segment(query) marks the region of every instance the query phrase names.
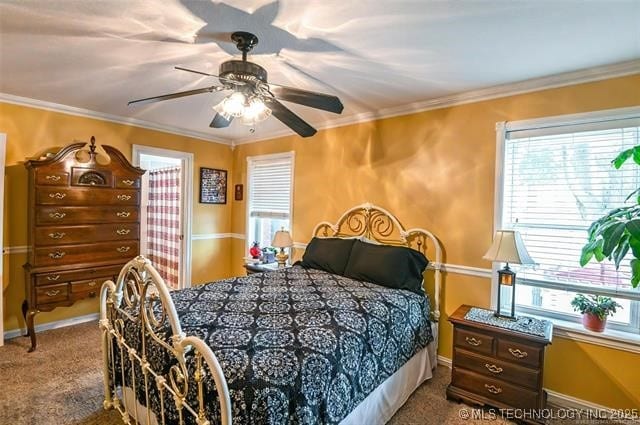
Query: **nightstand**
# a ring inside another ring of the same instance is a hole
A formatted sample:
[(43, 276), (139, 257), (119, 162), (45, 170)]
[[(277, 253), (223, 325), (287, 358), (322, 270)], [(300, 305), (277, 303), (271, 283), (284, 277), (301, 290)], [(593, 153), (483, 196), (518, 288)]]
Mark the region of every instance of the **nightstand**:
[[(522, 316), (515, 322), (504, 319), (493, 319), (492, 312), (463, 305), (449, 319), (454, 328), (453, 343), (452, 380), (446, 391), (447, 398), (464, 402), (501, 408), (534, 409), (544, 409), (546, 404), (546, 392), (542, 389), (545, 348), (552, 342), (552, 323)], [(522, 422), (539, 423), (534, 420)]]
[[(244, 263), (244, 267), (246, 270), (247, 275), (272, 271), (279, 270), (277, 261), (272, 263)], [(284, 267), (287, 268), (291, 266), (287, 265)]]

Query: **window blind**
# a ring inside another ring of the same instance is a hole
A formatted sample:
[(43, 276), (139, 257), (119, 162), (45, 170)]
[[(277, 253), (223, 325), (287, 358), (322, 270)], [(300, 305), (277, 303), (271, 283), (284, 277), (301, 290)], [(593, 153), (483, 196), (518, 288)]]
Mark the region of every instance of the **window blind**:
[(290, 219), (291, 194), (293, 155), (288, 154), (271, 158), (257, 159), (250, 159), (248, 164), (249, 172), (249, 211), (250, 217), (281, 219)]
[(582, 269), (579, 263), (581, 249), (588, 239), (587, 230), (591, 223), (612, 209), (636, 202), (635, 197), (626, 202), (627, 196), (640, 186), (640, 167), (629, 163), (617, 170), (610, 163), (621, 151), (640, 144), (638, 119), (620, 121), (614, 126), (610, 123), (595, 126), (587, 124), (569, 127), (549, 128), (507, 132), (505, 143), (502, 223), (504, 228), (514, 228), (520, 232), (530, 254), (537, 264), (534, 268), (523, 268), (518, 272), (521, 282), (534, 286), (598, 293), (640, 300), (640, 291), (631, 287), (629, 262), (626, 258), (617, 271), (613, 262), (606, 260), (599, 264), (594, 260)]

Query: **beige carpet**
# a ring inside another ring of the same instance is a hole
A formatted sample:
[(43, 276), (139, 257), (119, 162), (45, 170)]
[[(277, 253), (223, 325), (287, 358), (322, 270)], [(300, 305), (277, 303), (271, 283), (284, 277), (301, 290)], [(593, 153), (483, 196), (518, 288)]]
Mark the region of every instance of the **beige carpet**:
[[(96, 322), (38, 333), (38, 349), (33, 353), (27, 353), (28, 338), (18, 338), (7, 341), (6, 345), (0, 348), (0, 424), (94, 424), (106, 425), (122, 423), (117, 413), (102, 410), (102, 392), (101, 352), (98, 327)], [(445, 390), (450, 374), (450, 370), (442, 366), (437, 368), (433, 379), (424, 383), (390, 421), (392, 425), (425, 424), (466, 424), (489, 423), (496, 425), (508, 423), (502, 420), (464, 420), (460, 416), (473, 410), (463, 404), (452, 403), (445, 399)]]

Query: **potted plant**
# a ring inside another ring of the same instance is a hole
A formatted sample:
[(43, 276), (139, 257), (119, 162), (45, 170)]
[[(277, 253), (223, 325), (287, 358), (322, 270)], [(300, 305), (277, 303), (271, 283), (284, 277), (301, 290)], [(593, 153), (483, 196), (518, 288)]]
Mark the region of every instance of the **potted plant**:
[(617, 308), (622, 308), (622, 306), (609, 297), (597, 295), (592, 295), (586, 296), (578, 293), (571, 303), (575, 311), (579, 311), (582, 315), (582, 324), (587, 329), (596, 332), (603, 332), (606, 325), (607, 317), (614, 314)]
[[(638, 188), (629, 194), (626, 201), (633, 200), (630, 204), (614, 209), (592, 223), (588, 230), (588, 242), (583, 246), (580, 261), (582, 268), (595, 258), (599, 263), (606, 258), (613, 261), (617, 270), (630, 250), (633, 257), (630, 261), (631, 275), (631, 284), (634, 289), (640, 285), (640, 188)], [(640, 165), (640, 145), (621, 152), (611, 163), (617, 170), (630, 158), (638, 165)]]

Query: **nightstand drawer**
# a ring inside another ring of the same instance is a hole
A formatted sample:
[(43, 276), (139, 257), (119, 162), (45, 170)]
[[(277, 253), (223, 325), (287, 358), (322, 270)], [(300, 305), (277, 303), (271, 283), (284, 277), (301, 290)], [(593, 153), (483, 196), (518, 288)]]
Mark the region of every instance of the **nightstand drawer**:
[(471, 353), (456, 347), (455, 351), (456, 365), (483, 375), (496, 378), (510, 382), (518, 386), (524, 386), (536, 390), (538, 386), (539, 372), (528, 368), (518, 366), (514, 364)]
[(533, 409), (537, 408), (538, 398), (538, 393), (530, 390), (524, 389), (497, 379), (489, 378), (461, 368), (454, 368), (452, 375), (452, 385), (471, 392), (480, 396), (506, 405), (513, 406), (523, 409)]
[(454, 344), (457, 346), (474, 352), (487, 354), (491, 355), (493, 352), (493, 348), (494, 338), (489, 335), (477, 332), (456, 328), (455, 331)]
[(497, 357), (519, 364), (531, 366), (537, 368), (541, 367), (540, 362), (542, 348), (537, 347), (506, 339), (499, 339), (497, 347)]

